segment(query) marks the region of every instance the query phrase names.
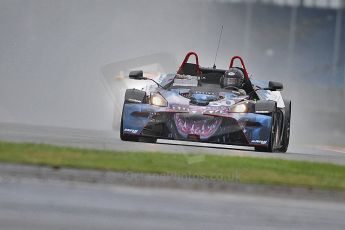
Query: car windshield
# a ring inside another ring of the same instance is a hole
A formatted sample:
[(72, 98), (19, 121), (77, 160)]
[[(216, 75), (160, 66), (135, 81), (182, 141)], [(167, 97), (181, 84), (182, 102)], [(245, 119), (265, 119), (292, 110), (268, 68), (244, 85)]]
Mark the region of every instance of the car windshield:
[(176, 75), (174, 79), (173, 85), (174, 87), (178, 86), (191, 87), (197, 87), (198, 85), (198, 78), (197, 76), (183, 75)]
[(193, 93), (212, 94), (217, 94), (217, 95), (225, 93), (227, 97), (231, 98), (246, 95), (244, 90), (239, 91), (232, 89), (228, 89), (222, 88), (218, 82), (220, 80), (209, 82), (211, 81), (206, 81), (201, 78), (197, 76), (186, 75), (174, 74), (174, 75), (170, 74), (166, 75), (160, 77), (159, 81), (165, 86), (169, 86), (167, 89), (183, 96), (188, 97)]

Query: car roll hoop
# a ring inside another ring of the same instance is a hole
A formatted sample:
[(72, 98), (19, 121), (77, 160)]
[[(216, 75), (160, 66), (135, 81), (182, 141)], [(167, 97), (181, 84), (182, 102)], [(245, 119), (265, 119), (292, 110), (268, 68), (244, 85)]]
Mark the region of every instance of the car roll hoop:
[[(200, 69), (199, 60), (198, 55), (194, 52), (190, 51), (192, 52), (188, 52), (183, 61), (177, 72), (179, 74), (189, 75), (200, 76), (202, 73)], [(193, 64), (188, 62), (191, 56), (194, 56), (195, 58), (195, 62), (197, 63)]]
[(229, 66), (229, 69), (234, 67), (234, 63), (236, 59), (237, 61), (237, 58), (240, 62), (241, 63), (243, 72), (246, 78), (249, 79), (249, 77), (246, 67), (242, 58), (243, 57), (237, 56), (235, 56), (231, 58)]

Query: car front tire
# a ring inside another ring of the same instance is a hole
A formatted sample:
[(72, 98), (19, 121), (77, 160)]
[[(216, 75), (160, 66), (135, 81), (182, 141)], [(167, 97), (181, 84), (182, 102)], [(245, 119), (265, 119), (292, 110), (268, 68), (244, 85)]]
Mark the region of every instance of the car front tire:
[(290, 136), (290, 132), (291, 114), (291, 101), (289, 100), (284, 100), (285, 108), (284, 128), (283, 133), (282, 141), (282, 145), (279, 149), (279, 152), (285, 153), (285, 151), (286, 153), (288, 148)]

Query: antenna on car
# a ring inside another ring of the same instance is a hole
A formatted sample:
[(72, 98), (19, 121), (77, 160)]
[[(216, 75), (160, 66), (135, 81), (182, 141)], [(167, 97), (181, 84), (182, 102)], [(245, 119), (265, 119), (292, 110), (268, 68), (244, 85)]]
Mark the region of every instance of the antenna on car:
[(216, 69), (216, 61), (219, 48), (221, 40), (223, 28), (223, 26), (222, 24), (220, 34), (218, 42), (218, 44), (217, 48), (214, 62), (213, 69)]

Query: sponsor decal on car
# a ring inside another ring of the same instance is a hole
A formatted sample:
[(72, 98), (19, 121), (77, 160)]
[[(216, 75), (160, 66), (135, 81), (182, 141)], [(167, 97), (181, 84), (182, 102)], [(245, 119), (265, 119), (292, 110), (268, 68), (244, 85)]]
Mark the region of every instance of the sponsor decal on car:
[(259, 140), (252, 140), (251, 142), (255, 144), (263, 144), (261, 145), (267, 144), (268, 141), (266, 140), (267, 141)]
[(135, 129), (126, 129), (128, 128), (124, 129), (124, 132), (135, 134), (137, 134), (139, 130)]

